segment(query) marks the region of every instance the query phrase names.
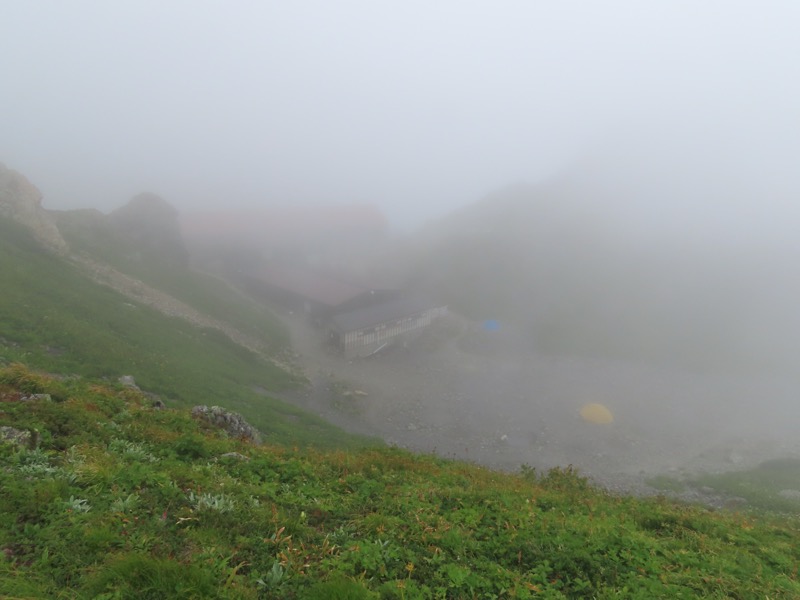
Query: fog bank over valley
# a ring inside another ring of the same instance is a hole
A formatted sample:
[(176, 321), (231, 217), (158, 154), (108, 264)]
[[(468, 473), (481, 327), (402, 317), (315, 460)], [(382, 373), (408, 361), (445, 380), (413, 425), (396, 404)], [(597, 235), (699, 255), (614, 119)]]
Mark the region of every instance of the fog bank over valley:
[[(639, 489), (647, 476), (743, 468), (767, 459), (800, 455), (794, 435), (800, 387), (800, 242), (795, 234), (800, 216), (800, 70), (799, 6), (788, 2), (641, 3), (617, 0), (603, 3), (405, 3), (395, 6), (354, 2), (160, 4), (152, 2), (81, 3), (44, 9), (26, 3), (7, 8), (1, 26), (0, 161), (28, 177), (74, 252), (113, 252), (114, 268), (145, 272), (149, 265), (209, 272), (278, 314), (291, 332), (294, 362), (310, 378), (311, 386), (284, 396), (350, 430), (378, 435), (392, 443), (505, 468), (574, 464), (605, 483)], [(592, 423), (580, 409), (599, 402), (614, 415), (611, 424)]]

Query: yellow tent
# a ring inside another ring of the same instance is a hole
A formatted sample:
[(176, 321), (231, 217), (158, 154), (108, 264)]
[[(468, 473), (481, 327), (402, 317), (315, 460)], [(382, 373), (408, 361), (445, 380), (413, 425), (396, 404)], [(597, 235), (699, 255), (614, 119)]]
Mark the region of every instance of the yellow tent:
[(613, 422), (613, 416), (609, 409), (603, 405), (598, 403), (590, 403), (581, 408), (580, 413), (581, 416), (585, 421), (596, 424), (608, 424)]

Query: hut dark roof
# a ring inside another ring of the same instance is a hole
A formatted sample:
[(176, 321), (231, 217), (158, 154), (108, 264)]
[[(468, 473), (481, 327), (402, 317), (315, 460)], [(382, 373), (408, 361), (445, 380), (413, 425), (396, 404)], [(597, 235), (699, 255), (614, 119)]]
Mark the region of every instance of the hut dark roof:
[(375, 326), (385, 322), (412, 316), (423, 312), (437, 306), (431, 300), (422, 296), (400, 296), (390, 300), (374, 304), (336, 315), (332, 318), (331, 323), (334, 330), (342, 333)]

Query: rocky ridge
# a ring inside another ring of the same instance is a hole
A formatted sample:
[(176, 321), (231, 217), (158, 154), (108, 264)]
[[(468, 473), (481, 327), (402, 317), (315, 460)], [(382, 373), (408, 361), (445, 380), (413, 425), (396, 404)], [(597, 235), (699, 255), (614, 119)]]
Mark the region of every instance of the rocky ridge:
[(187, 267), (189, 261), (178, 219), (178, 211), (161, 197), (155, 194), (146, 192), (133, 197), (128, 203), (110, 213), (104, 220), (109, 228), (113, 230), (121, 243), (128, 244), (143, 260), (157, 260), (161, 262), (167, 262), (179, 267)]
[(68, 255), (69, 249), (49, 213), (41, 207), (42, 193), (26, 177), (0, 163), (0, 215), (10, 218), (28, 228), (39, 242), (48, 249), (62, 255)]
[[(261, 436), (260, 432), (248, 423), (241, 414), (216, 406), (199, 405), (194, 407), (191, 411), (191, 416), (212, 426), (224, 430), (231, 438), (243, 439), (256, 444), (261, 444)], [(229, 453), (229, 456), (235, 453)]]
[[(62, 236), (52, 215), (41, 206), (42, 194), (26, 177), (0, 163), (0, 216), (8, 217), (27, 228), (45, 248), (62, 256), (77, 266), (95, 282), (110, 287), (133, 301), (146, 305), (168, 316), (182, 319), (196, 326), (220, 331), (235, 343), (257, 354), (264, 360), (292, 373), (291, 367), (271, 355), (262, 341), (241, 331), (225, 322), (208, 316), (172, 296), (118, 270), (108, 264), (72, 251)], [(143, 193), (107, 216), (95, 210), (81, 211), (81, 218), (91, 219), (95, 227), (104, 227), (107, 223), (128, 241), (137, 240), (150, 247), (153, 253), (185, 263), (185, 252), (177, 218), (177, 211), (164, 200), (153, 194)]]

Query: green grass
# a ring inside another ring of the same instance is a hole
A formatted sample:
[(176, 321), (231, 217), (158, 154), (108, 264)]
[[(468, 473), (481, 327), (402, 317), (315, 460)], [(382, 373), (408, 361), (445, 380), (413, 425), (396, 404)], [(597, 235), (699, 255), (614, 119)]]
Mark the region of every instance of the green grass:
[[(35, 367), (58, 373), (115, 379), (124, 374), (133, 375), (140, 387), (163, 397), (169, 405), (219, 404), (242, 413), (257, 427), (280, 442), (302, 444), (313, 443), (329, 447), (365, 443), (314, 416), (276, 399), (270, 395), (296, 386), (301, 383), (297, 378), (236, 344), (217, 331), (198, 328), (180, 319), (167, 317), (148, 307), (132, 302), (111, 289), (94, 283), (68, 263), (42, 249), (27, 232), (8, 220), (0, 219), (0, 278), (3, 288), (0, 298), (0, 362), (23, 361)], [(267, 390), (265, 395), (254, 390)]]
[(702, 486), (709, 487), (723, 495), (744, 498), (749, 505), (758, 507), (764, 510), (792, 513), (800, 513), (800, 459), (786, 458), (766, 461), (751, 469), (715, 474), (704, 475), (693, 479), (691, 483), (698, 487)]
[(288, 332), (276, 316), (263, 305), (234, 290), (227, 284), (218, 278), (186, 268), (173, 260), (165, 260), (155, 252), (135, 245), (117, 235), (96, 216), (92, 219), (85, 210), (56, 213), (59, 230), (73, 251), (84, 253), (177, 298), (203, 313), (226, 322), (240, 330), (264, 341), (266, 346), (274, 351), (284, 349), (289, 343)]
[[(468, 464), (386, 448), (328, 452), (273, 445), (255, 446), (225, 437), (193, 420), (185, 410), (153, 410), (147, 398), (121, 386), (81, 380), (58, 380), (15, 366), (0, 371), (0, 425), (38, 429), (42, 441), (39, 450), (0, 446), (0, 596), (32, 598), (382, 598), (386, 599), (469, 598), (799, 598), (800, 524), (796, 518), (711, 511), (662, 500), (612, 496), (594, 488), (570, 468), (539, 474), (528, 468), (520, 475), (503, 474)], [(55, 401), (16, 401), (22, 391), (49, 393)], [(220, 458), (232, 450), (247, 456), (249, 460)]]

